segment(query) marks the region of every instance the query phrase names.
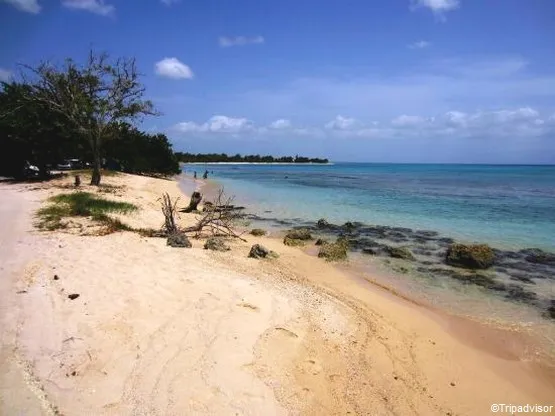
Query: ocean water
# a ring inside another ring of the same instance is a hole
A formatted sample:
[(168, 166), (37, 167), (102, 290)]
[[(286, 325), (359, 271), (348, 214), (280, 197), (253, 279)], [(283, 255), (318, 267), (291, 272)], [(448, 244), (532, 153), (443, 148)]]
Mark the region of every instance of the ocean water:
[(555, 252), (555, 166), (453, 165), (427, 164), (383, 164), (337, 163), (332, 165), (184, 165), (183, 170), (189, 177), (195, 169), (200, 177), (206, 168), (210, 173), (209, 177), (225, 187), (226, 193), (234, 195), (237, 204), (247, 206), (250, 212), (265, 218), (297, 222), (314, 221), (322, 217), (333, 223), (341, 224), (347, 221), (357, 221), (368, 224), (393, 226), (436, 231), (443, 235), (465, 242), (485, 242), (501, 249), (517, 249), (536, 247)]

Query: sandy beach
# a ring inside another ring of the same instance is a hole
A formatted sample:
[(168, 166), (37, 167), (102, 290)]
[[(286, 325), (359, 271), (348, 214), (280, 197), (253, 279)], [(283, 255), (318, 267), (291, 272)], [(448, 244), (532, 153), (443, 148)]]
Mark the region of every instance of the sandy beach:
[[(490, 415), (492, 404), (555, 405), (555, 369), (526, 333), (489, 327), (423, 307), (359, 278), (298, 248), (284, 246), (279, 238), (245, 235), (246, 242), (234, 240), (228, 253), (203, 250), (204, 241), (191, 238), (192, 248), (168, 248), (165, 239), (145, 237), (130, 231), (98, 236), (96, 228), (86, 221), (72, 221), (65, 230), (46, 232), (35, 229), (35, 212), (50, 196), (71, 191), (71, 176), (40, 184), (0, 184), (0, 246), (0, 321), (2, 328), (0, 359), (0, 414), (51, 415), (192, 415)], [(185, 205), (189, 198), (182, 194), (177, 181), (121, 174), (102, 178), (111, 187), (99, 195), (109, 199), (133, 203), (140, 208), (135, 213), (114, 216), (135, 228), (159, 228), (163, 222), (159, 199), (165, 191)], [(281, 255), (278, 259), (258, 260), (246, 257), (253, 243), (259, 243)], [(179, 223), (183, 227), (195, 223), (196, 214), (180, 214)], [(98, 192), (94, 187), (82, 186), (83, 190)], [(68, 294), (80, 294), (72, 301)]]

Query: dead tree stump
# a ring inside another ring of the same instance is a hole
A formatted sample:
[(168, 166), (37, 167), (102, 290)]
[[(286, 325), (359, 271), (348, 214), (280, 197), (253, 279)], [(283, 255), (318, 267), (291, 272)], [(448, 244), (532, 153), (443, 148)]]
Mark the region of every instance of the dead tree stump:
[(202, 199), (202, 195), (198, 192), (196, 190), (191, 196), (190, 203), (189, 201), (189, 206), (183, 210), (181, 211), (187, 213), (195, 211), (197, 211), (197, 208)]

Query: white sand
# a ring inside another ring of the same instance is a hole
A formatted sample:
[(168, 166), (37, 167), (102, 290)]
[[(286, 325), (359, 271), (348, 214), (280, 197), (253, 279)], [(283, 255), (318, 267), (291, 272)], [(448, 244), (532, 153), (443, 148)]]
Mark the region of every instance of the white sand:
[[(96, 230), (77, 220), (67, 232), (31, 232), (30, 215), (38, 206), (37, 201), (64, 190), (50, 184), (38, 186), (1, 185), (1, 317), (2, 329), (0, 414), (54, 414), (57, 409), (64, 415), (177, 415), (370, 414), (471, 415), (490, 414), (490, 403), (555, 403), (554, 378), (544, 368), (519, 358), (520, 337), (450, 321), (380, 290), (364, 287), (327, 263), (272, 239), (248, 237), (250, 243), (234, 242), (231, 252), (217, 253), (202, 250), (203, 241), (193, 240), (193, 249), (168, 248), (164, 239), (146, 238), (127, 231), (104, 236), (82, 236)], [(179, 196), (176, 182), (127, 175), (105, 178), (105, 182), (122, 187), (104, 196), (137, 204), (142, 210), (129, 216), (117, 216), (134, 227), (160, 227), (162, 220), (157, 199), (165, 192)], [(257, 260), (246, 258), (250, 246), (255, 240), (282, 254), (279, 260)], [(194, 223), (194, 215), (182, 214), (182, 225)], [(72, 292), (81, 295), (73, 301), (67, 298)]]

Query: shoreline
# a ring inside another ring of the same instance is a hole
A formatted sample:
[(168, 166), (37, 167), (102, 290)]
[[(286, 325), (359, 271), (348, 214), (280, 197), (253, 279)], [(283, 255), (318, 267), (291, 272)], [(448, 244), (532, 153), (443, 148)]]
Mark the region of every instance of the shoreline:
[[(516, 343), (520, 346), (514, 350), (506, 353), (513, 358), (519, 357), (534, 360), (538, 354), (555, 369), (555, 324), (546, 318), (534, 324), (538, 329), (530, 331), (531, 322), (514, 322), (504, 319), (486, 319), (485, 316), (475, 314), (465, 315), (458, 311), (447, 309), (445, 305), (431, 304), (429, 300), (417, 295), (413, 292), (395, 285), (381, 272), (377, 268), (357, 267), (348, 259), (347, 262), (329, 263), (330, 266), (357, 282), (362, 287), (369, 288), (374, 291), (382, 291), (382, 295), (390, 295), (400, 300), (424, 309), (434, 315), (434, 320), (442, 323), (448, 329), (455, 327), (463, 328), (462, 333), (456, 331), (452, 333), (462, 342), (468, 342), (472, 345), (478, 345), (488, 351), (493, 351), (496, 347), (503, 351), (504, 345), (500, 343), (495, 343), (495, 347), (488, 346), (484, 339), (478, 338), (474, 341), (469, 341), (468, 336), (473, 332), (468, 328), (472, 328), (481, 334), (490, 331), (495, 334), (499, 331), (509, 331), (513, 333), (519, 333), (523, 338)], [(211, 179), (207, 180), (200, 180), (201, 184), (196, 188), (210, 200), (221, 187), (217, 180)], [(273, 232), (268, 238), (280, 245), (284, 232), (291, 228), (282, 224), (277, 227), (277, 233)], [(317, 259), (317, 251), (312, 247), (299, 250), (311, 257)], [(504, 300), (496, 298), (493, 292), (486, 297), (491, 297), (490, 301), (497, 301), (501, 306)], [(509, 303), (506, 308), (514, 308), (529, 307), (526, 305), (518, 305)], [(183, 175), (180, 180), (192, 181), (193, 179)], [(463, 295), (451, 293), (452, 298)], [(395, 271), (389, 267), (389, 274)], [(369, 274), (373, 275), (371, 279), (365, 276)]]
[[(193, 249), (167, 248), (164, 239), (143, 237), (127, 231), (100, 237), (72, 233), (73, 229), (62, 232), (11, 233), (18, 251), (34, 258), (14, 265), (25, 272), (8, 275), (17, 290), (25, 293), (10, 296), (18, 305), (4, 322), (17, 333), (15, 347), (30, 376), (44, 391), (42, 406), (69, 414), (133, 414), (139, 411), (174, 413), (229, 414), (230, 408), (245, 414), (299, 414), (362, 413), (369, 408), (379, 413), (418, 414), (484, 414), (492, 402), (552, 404), (555, 375), (549, 364), (523, 360), (519, 355), (529, 340), (509, 331), (492, 332), (486, 327), (457, 325), (452, 319), (434, 321), (434, 313), (374, 286), (367, 290), (338, 268), (274, 238), (245, 235), (247, 242), (231, 241), (231, 251), (220, 253), (202, 249), (202, 240), (191, 239)], [(173, 182), (129, 175), (119, 175), (104, 180), (116, 190), (103, 196), (140, 205), (140, 212), (116, 217), (135, 227), (159, 227), (162, 222), (158, 199), (162, 192), (184, 196), (179, 177)], [(17, 201), (24, 195), (37, 201), (68, 190), (62, 182), (10, 188), (8, 201)], [(246, 257), (251, 244), (260, 243), (281, 254), (278, 260), (254, 260)], [(179, 219), (182, 226), (195, 222), (195, 214), (182, 214)], [(75, 302), (66, 298), (69, 291), (82, 294)], [(36, 391), (20, 391), (9, 399), (28, 394), (35, 398)]]
[[(433, 285), (449, 286), (443, 292), (451, 292), (448, 297), (443, 293), (436, 292), (442, 299), (451, 300), (463, 305), (447, 309), (451, 313), (460, 313), (465, 304), (472, 308), (484, 304), (472, 317), (482, 320), (495, 309), (495, 320), (524, 325), (534, 324), (547, 328), (555, 346), (555, 322), (553, 322), (553, 310), (555, 299), (548, 286), (555, 269), (549, 266), (530, 262), (527, 258), (530, 252), (538, 249), (523, 249), (518, 251), (504, 250), (492, 246), (496, 259), (496, 264), (488, 270), (471, 271), (450, 266), (443, 262), (444, 254), (451, 243), (460, 242), (435, 231), (421, 230), (413, 230), (408, 228), (376, 225), (370, 226), (356, 222), (348, 227), (331, 224), (322, 227), (318, 225), (316, 220), (299, 222), (264, 218), (250, 213), (248, 208), (244, 211), (247, 219), (264, 228), (269, 226), (273, 231), (283, 232), (292, 228), (307, 228), (318, 237), (327, 239), (345, 235), (350, 241), (350, 253), (367, 266), (352, 267), (353, 273), (384, 274), (384, 270), (378, 272), (377, 267), (385, 268), (390, 277), (380, 280), (393, 288), (422, 301), (423, 297), (432, 294), (420, 293), (416, 297), (412, 291), (419, 288), (417, 284), (411, 282), (409, 287), (400, 287), (401, 280), (410, 278), (422, 282), (420, 289), (428, 284)], [(374, 252), (384, 247), (408, 247), (416, 258), (412, 262), (391, 258), (386, 255)], [(211, 199), (222, 186), (215, 178), (207, 181), (197, 180), (199, 190)], [(438, 244), (434, 252), (430, 251), (430, 244)], [(477, 299), (473, 305), (470, 299), (465, 300), (469, 296)], [(368, 247), (372, 255), (362, 254)], [(182, 181), (193, 180), (184, 175)], [(467, 280), (477, 277), (477, 283)], [(492, 301), (494, 306), (485, 306)], [(396, 275), (396, 279), (391, 278), (392, 273)], [(477, 242), (464, 242), (472, 245)], [(384, 238), (384, 234), (393, 236)], [(511, 320), (513, 314), (516, 321)]]
[(295, 165), (324, 165), (322, 166), (330, 165), (334, 165), (334, 162), (321, 163), (311, 162), (296, 162), (298, 163), (292, 162), (178, 162), (182, 165), (286, 165), (290, 166)]

